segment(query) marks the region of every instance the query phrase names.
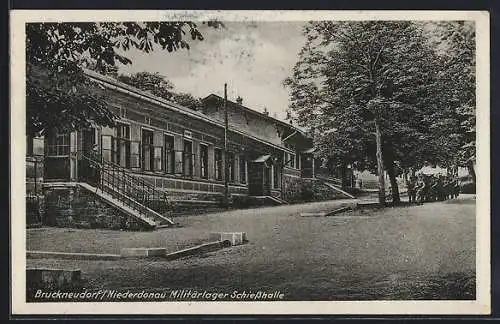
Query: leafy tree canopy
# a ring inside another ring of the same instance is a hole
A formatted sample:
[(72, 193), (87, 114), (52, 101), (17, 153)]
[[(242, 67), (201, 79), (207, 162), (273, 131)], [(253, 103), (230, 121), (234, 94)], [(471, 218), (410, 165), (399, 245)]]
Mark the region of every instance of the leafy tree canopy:
[[(411, 167), (417, 169), (425, 165), (445, 165), (455, 158), (463, 140), (463, 132), (460, 127), (463, 119), (456, 106), (472, 102), (474, 87), (470, 88), (470, 77), (459, 77), (459, 70), (466, 65), (473, 76), (473, 66), (470, 59), (464, 58), (473, 52), (474, 46), (469, 48), (469, 42), (456, 43), (455, 38), (462, 40), (455, 31), (437, 41), (427, 34), (429, 26), (403, 21), (375, 21), (343, 22), (321, 21), (309, 23), (303, 30), (307, 40), (300, 53), (292, 75), (283, 82), (290, 88), (291, 100), (290, 113), (297, 122), (312, 129), (317, 147), (317, 154), (339, 165), (352, 164), (358, 169), (376, 171), (374, 121), (379, 123), (382, 135), (384, 164), (394, 188), (396, 174)], [(442, 46), (438, 49), (433, 42), (438, 41)], [(456, 78), (449, 80), (451, 72)], [(463, 84), (457, 86), (453, 83), (457, 81)], [(440, 35), (434, 27), (434, 35)]]
[[(115, 117), (107, 108), (105, 101), (100, 98), (96, 98), (92, 91), (93, 83), (84, 77), (82, 67), (92, 68), (102, 73), (116, 72), (116, 63), (131, 64), (131, 60), (122, 54), (133, 48), (148, 53), (156, 49), (165, 50), (169, 52), (191, 48), (187, 39), (194, 41), (203, 41), (203, 36), (194, 22), (185, 21), (181, 22), (116, 22), (94, 23), (26, 23), (27, 91), (27, 131), (30, 136), (54, 129), (65, 131), (88, 127), (92, 123), (113, 126)], [(224, 27), (220, 22), (211, 21), (204, 23), (213, 28)]]
[(161, 75), (157, 72), (153, 73), (144, 71), (146, 72), (140, 72), (130, 75), (125, 75), (121, 74), (116, 76), (118, 80), (142, 90), (147, 91), (154, 95), (164, 99), (172, 101), (182, 106), (195, 110), (202, 109), (203, 105), (201, 100), (188, 93), (183, 93), (174, 91), (174, 86), (165, 76)]

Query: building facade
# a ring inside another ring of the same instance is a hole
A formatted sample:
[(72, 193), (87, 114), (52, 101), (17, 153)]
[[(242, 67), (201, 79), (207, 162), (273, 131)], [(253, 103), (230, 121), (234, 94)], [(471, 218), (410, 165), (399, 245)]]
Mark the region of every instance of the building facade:
[(67, 134), (47, 134), (44, 141), (44, 182), (74, 182), (85, 181), (89, 174), (85, 156), (90, 152), (98, 152), (103, 161), (115, 164), (174, 198), (190, 195), (200, 200), (219, 197), (224, 193), (226, 172), (231, 197), (249, 196), (256, 197), (275, 197), (279, 199), (286, 199), (287, 184), (302, 179), (314, 178), (314, 166), (312, 152), (312, 141), (297, 127), (246, 107), (240, 102), (228, 101), (228, 150), (224, 150), (224, 99), (212, 94), (203, 99), (204, 107), (202, 111), (191, 110), (92, 71), (87, 71), (87, 76), (100, 85), (99, 90), (115, 114), (120, 117), (115, 128), (99, 127)]

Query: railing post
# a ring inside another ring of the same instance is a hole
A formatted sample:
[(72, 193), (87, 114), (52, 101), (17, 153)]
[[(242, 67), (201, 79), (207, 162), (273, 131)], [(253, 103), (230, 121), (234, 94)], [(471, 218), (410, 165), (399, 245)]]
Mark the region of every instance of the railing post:
[[(112, 164), (112, 176), (111, 185), (113, 188), (114, 190), (115, 186), (115, 166), (116, 165)], [(112, 190), (113, 192), (115, 191), (113, 190)]]
[(104, 177), (105, 169), (103, 165), (104, 164), (100, 164), (100, 165), (97, 163), (98, 174), (100, 178), (100, 179), (97, 180), (101, 183), (101, 190), (104, 191)]
[(126, 194), (127, 194), (126, 187), (126, 183), (125, 170), (122, 170), (123, 187), (123, 193)]
[(143, 178), (142, 180), (142, 189), (143, 199), (143, 203), (145, 203), (145, 198), (146, 200), (145, 195), (145, 182)]

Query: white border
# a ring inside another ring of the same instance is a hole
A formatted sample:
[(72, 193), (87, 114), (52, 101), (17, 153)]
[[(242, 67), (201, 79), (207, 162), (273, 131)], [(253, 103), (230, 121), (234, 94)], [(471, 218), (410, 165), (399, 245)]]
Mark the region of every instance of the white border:
[(257, 302), (154, 302), (132, 303), (25, 303), (25, 274), (26, 256), (25, 205), (23, 199), (11, 199), (12, 310), (12, 314), (372, 314), (418, 314), (435, 315), (458, 314), (490, 314), (490, 213), (489, 92), (489, 13), (485, 11), (208, 11), (96, 10), (12, 10), (10, 14), (11, 94), (11, 197), (23, 197), (25, 193), (25, 136), (24, 132), (25, 114), (25, 23), (30, 22), (156, 20), (188, 20), (197, 21), (217, 18), (224, 21), (290, 21), (329, 20), (472, 20), (476, 22), (477, 48), (477, 161), (476, 253), (477, 299), (473, 301), (365, 301), (343, 302), (315, 301)]

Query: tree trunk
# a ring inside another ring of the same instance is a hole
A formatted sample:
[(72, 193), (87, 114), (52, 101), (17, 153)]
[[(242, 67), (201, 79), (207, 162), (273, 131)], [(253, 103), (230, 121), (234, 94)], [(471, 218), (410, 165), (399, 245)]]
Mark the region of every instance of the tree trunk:
[(348, 187), (347, 172), (347, 165), (344, 163), (343, 162), (341, 169), (341, 177), (342, 188), (345, 189)]
[(392, 195), (392, 200), (393, 204), (398, 204), (400, 203), (400, 199), (399, 190), (395, 173), (395, 170), (393, 161), (391, 160), (389, 164), (387, 169), (391, 185)]
[(386, 143), (388, 144), (384, 146), (384, 152), (383, 150), (385, 160), (384, 160), (387, 172), (391, 186), (391, 190), (392, 200), (393, 204), (399, 204), (400, 200), (399, 189), (396, 177), (396, 173), (394, 161), (393, 149), (390, 143)]
[(378, 183), (379, 188), (378, 197), (378, 202), (380, 206), (385, 206), (385, 188), (384, 169), (382, 153), (382, 139), (379, 122), (376, 118), (375, 123), (376, 133), (375, 131), (376, 139), (376, 157), (377, 161)]
[(473, 162), (469, 162), (467, 165), (468, 170), (473, 180), (474, 184), (476, 183), (476, 173), (474, 169), (474, 165)]

